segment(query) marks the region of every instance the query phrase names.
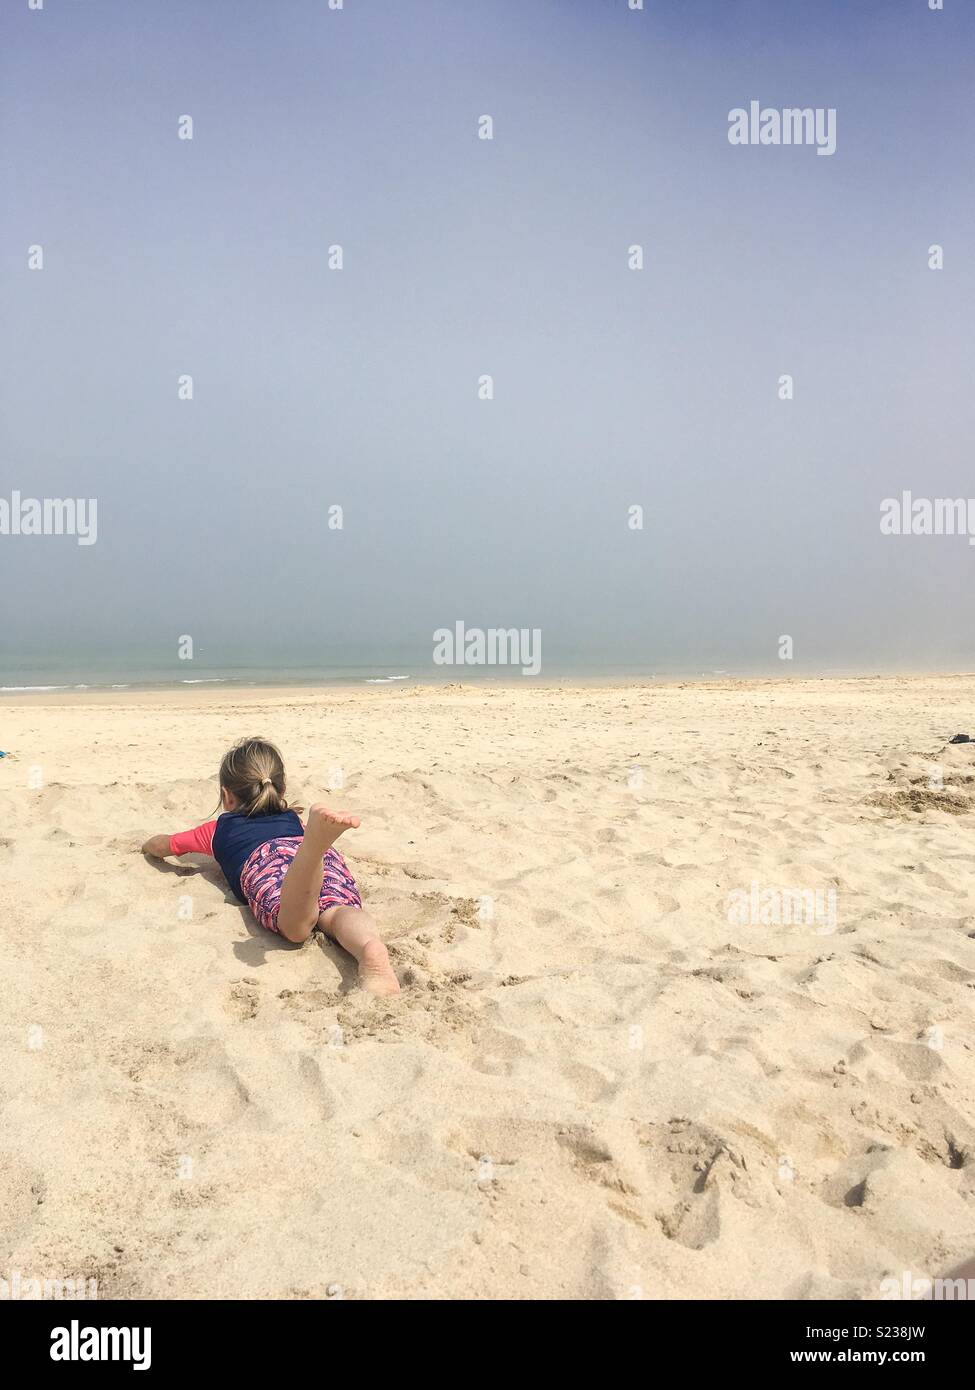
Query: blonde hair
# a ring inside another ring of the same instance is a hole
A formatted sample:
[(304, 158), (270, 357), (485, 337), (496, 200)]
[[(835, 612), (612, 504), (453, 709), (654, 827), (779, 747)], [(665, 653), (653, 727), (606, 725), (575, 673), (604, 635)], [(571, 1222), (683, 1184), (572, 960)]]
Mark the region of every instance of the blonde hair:
[(240, 741), (225, 754), (219, 769), (219, 781), (221, 788), (232, 793), (240, 804), (239, 809), (248, 816), (274, 815), (290, 809), (299, 814), (302, 808), (290, 806), (285, 796), (286, 783), (284, 765), (279, 751), (273, 744), (260, 738), (252, 737)]

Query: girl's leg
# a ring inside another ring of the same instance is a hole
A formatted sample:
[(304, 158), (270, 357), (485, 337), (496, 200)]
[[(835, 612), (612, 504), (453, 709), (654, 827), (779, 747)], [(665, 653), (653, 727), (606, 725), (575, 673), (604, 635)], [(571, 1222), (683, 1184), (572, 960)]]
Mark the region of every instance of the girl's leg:
[(328, 810), (324, 805), (316, 804), (310, 808), (304, 838), (282, 881), (277, 925), (279, 932), (289, 940), (299, 942), (306, 940), (318, 922), (320, 897), (323, 880), (323, 859), (326, 852), (345, 830), (359, 827), (359, 818)]
[(390, 963), (387, 950), (381, 939), (375, 922), (364, 909), (343, 905), (337, 905), (324, 910), (318, 918), (318, 925), (331, 936), (356, 959), (359, 965), (359, 982), (363, 988), (375, 994), (386, 995), (399, 993), (400, 987)]

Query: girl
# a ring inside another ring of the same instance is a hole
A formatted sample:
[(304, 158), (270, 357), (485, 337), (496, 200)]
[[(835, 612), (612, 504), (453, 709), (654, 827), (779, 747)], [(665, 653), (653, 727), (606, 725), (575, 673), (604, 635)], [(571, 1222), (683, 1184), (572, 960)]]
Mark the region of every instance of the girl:
[(224, 757), (219, 770), (220, 802), (224, 812), (217, 819), (176, 835), (156, 834), (144, 842), (143, 852), (157, 858), (196, 852), (214, 857), (236, 897), (248, 906), (259, 924), (297, 943), (304, 942), (318, 926), (357, 959), (360, 985), (374, 994), (397, 994), (400, 988), (374, 921), (362, 908), (359, 891), (342, 855), (332, 846), (344, 831), (360, 827), (360, 818), (330, 811), (321, 803), (310, 807), (306, 828), (286, 800), (284, 763), (275, 745), (254, 737), (237, 744)]

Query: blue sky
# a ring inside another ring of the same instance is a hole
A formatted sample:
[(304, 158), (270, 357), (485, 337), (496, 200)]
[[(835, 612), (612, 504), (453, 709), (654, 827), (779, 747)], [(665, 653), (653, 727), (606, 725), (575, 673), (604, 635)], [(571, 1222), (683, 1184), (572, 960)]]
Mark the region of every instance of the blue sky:
[[(5, 630), (11, 643), (172, 643), (177, 632), (236, 642), (428, 644), (435, 628), (454, 623), (542, 628), (548, 646), (680, 666), (774, 665), (779, 634), (794, 635), (798, 666), (972, 666), (968, 620), (975, 552), (961, 537), (881, 537), (880, 500), (909, 487), (917, 496), (975, 496), (972, 474), (973, 11), (957, 0), (932, 13), (924, 0), (866, 4), (650, 0), (642, 14), (612, 0), (417, 3), (221, 0), (46, 0), (41, 12), (9, 0), (0, 14), (1, 493), (98, 497), (99, 543), (85, 549), (62, 537), (0, 537)], [(755, 99), (770, 107), (835, 107), (837, 149), (730, 146), (727, 112)], [(627, 247), (644, 245), (645, 269), (628, 270)], [(777, 399), (781, 373), (795, 377), (795, 400)], [(177, 378), (193, 374), (194, 400), (177, 399)], [(44, 271), (26, 269), (32, 244), (44, 246)], [(945, 246), (945, 269), (927, 268), (932, 243)], [(644, 530), (627, 528), (630, 505), (645, 507)], [(477, 140), (480, 115), (493, 116), (494, 140)], [(494, 377), (494, 400), (477, 399), (481, 374)], [(182, 114), (194, 118), (193, 141), (176, 138)], [(332, 504), (344, 507), (344, 530), (327, 529)], [(331, 244), (343, 246), (344, 269), (327, 268)]]

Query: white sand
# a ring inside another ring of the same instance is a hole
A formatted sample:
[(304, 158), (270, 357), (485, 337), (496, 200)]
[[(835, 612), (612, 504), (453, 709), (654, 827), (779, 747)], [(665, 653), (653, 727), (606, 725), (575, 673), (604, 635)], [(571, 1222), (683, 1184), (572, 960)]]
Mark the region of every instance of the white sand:
[[(103, 1297), (399, 1297), (878, 1297), (885, 1274), (935, 1273), (975, 1252), (975, 745), (944, 749), (947, 735), (975, 729), (975, 679), (761, 682), (577, 689), (539, 687), (228, 692), (5, 699), (0, 706), (0, 743), (20, 756), (0, 763), (3, 1019), (0, 1062), (0, 1277), (96, 1277)], [(341, 845), (388, 937), (405, 989), (398, 1001), (375, 1001), (355, 989), (353, 963), (328, 944), (291, 947), (255, 927), (202, 859), (153, 867), (137, 850), (146, 834), (191, 827), (213, 811), (217, 761), (231, 741), (254, 732), (278, 741), (303, 804), (320, 795), (338, 764), (346, 785), (329, 798), (364, 821)], [(729, 893), (834, 889), (836, 921), (728, 923)]]

